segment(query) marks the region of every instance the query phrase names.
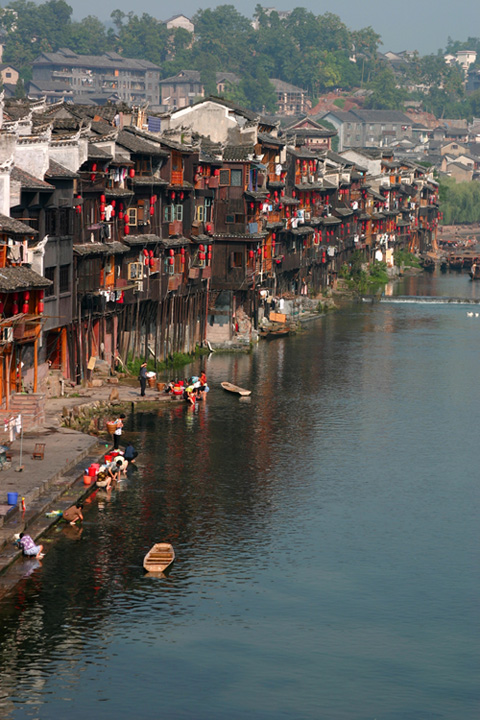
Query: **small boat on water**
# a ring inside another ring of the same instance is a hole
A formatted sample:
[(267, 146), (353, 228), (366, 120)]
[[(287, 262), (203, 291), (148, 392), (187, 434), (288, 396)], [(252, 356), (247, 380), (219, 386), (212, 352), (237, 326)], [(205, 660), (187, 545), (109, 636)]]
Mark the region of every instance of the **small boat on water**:
[(164, 572), (171, 566), (175, 559), (175, 553), (172, 545), (168, 543), (155, 543), (145, 556), (143, 563), (144, 569), (148, 572)]
[(222, 382), (221, 385), (223, 389), (229, 392), (235, 393), (241, 396), (248, 396), (251, 394), (251, 390), (247, 390), (228, 382)]
[(287, 326), (282, 326), (280, 327), (263, 328), (259, 330), (259, 335), (260, 337), (268, 340), (273, 339), (284, 337), (294, 333), (295, 330)]

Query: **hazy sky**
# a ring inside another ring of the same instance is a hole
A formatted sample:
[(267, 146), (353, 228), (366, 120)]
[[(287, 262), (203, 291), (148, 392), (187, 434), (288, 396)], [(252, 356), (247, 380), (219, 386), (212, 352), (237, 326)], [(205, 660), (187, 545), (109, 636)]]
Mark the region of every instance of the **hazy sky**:
[[(417, 50), (424, 55), (445, 47), (448, 37), (460, 40), (480, 36), (480, 0), (397, 0), (340, 0), (336, 3), (311, 0), (282, 2), (278, 4), (262, 2), (263, 7), (275, 7), (280, 10), (287, 10), (302, 6), (318, 15), (327, 12), (337, 13), (350, 30), (370, 26), (383, 37), (384, 50)], [(167, 3), (150, 0), (105, 0), (100, 5), (94, 0), (66, 0), (73, 7), (75, 20), (93, 14), (105, 22), (115, 8), (127, 12), (131, 10), (139, 15), (145, 12), (159, 19), (165, 20), (175, 14), (183, 13), (191, 18), (198, 9), (225, 4), (234, 5), (240, 13), (248, 17), (252, 16), (257, 0), (246, 0), (242, 2), (207, 2), (203, 5), (196, 0), (184, 0), (174, 3)]]

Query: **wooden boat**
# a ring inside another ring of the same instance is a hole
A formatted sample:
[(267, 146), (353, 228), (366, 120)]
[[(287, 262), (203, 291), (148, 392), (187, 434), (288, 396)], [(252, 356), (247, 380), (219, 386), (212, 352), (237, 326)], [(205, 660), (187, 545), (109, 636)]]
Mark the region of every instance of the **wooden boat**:
[(284, 337), (289, 335), (295, 332), (293, 329), (286, 326), (281, 327), (273, 328), (266, 328), (260, 329), (259, 334), (260, 337), (268, 340), (273, 339)]
[(252, 393), (251, 392), (250, 390), (247, 390), (235, 385), (228, 382), (222, 382), (221, 385), (223, 389), (229, 392), (235, 393), (241, 396), (248, 396)]
[(145, 556), (143, 563), (144, 569), (148, 572), (164, 572), (171, 566), (175, 559), (175, 553), (172, 545), (168, 543), (155, 543)]

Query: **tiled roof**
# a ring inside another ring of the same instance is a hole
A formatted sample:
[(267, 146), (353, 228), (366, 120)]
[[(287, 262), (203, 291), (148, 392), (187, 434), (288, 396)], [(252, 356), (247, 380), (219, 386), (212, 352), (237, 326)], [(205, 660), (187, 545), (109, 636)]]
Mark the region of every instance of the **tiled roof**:
[(159, 236), (154, 234), (144, 234), (140, 235), (129, 235), (124, 238), (124, 242), (129, 245), (132, 246), (144, 245), (156, 243), (161, 243), (163, 239)]
[(91, 243), (79, 244), (73, 244), (73, 252), (78, 255), (82, 256), (86, 256), (100, 254), (104, 255), (108, 253), (107, 246), (103, 243)]
[(34, 66), (56, 65), (72, 67), (110, 70), (152, 70), (150, 69), (160, 70), (158, 66), (149, 61), (124, 57), (114, 52), (108, 52), (101, 56), (89, 55), (81, 55), (74, 52), (67, 48), (61, 48), (56, 52), (44, 52), (33, 61)]
[(15, 166), (11, 172), (11, 180), (22, 183), (21, 184), (22, 189), (45, 191), (54, 191), (54, 186), (34, 176), (22, 169)]
[(88, 148), (88, 158), (96, 160), (111, 160), (113, 157), (111, 153), (105, 149), (91, 143), (89, 143)]
[(3, 233), (14, 236), (23, 236), (27, 235), (29, 236), (38, 234), (38, 232), (29, 226), (18, 220), (4, 215), (0, 213), (0, 233)]
[(31, 269), (25, 266), (12, 266), (0, 268), (0, 292), (10, 291), (25, 290), (32, 288), (45, 288), (52, 285), (52, 281), (43, 277)]
[(55, 161), (50, 159), (48, 171), (45, 173), (45, 177), (60, 179), (63, 178), (78, 178), (79, 176), (77, 173), (67, 168), (59, 163)]
[(136, 133), (127, 130), (123, 130), (119, 132), (116, 142), (121, 146), (136, 154), (155, 155), (165, 157), (167, 156), (166, 151), (162, 150), (158, 143), (140, 136)]
[(225, 162), (237, 162), (235, 161), (244, 162), (249, 161), (250, 158), (255, 155), (254, 146), (228, 146), (224, 148), (223, 158)]

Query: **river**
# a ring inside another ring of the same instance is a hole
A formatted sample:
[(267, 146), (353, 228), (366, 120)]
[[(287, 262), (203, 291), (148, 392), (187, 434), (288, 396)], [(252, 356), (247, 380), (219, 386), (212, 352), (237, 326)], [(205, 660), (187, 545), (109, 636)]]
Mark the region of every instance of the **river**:
[[(213, 355), (203, 361), (211, 387), (207, 402), (194, 410), (180, 404), (138, 413), (129, 421), (126, 434), (140, 450), (139, 468), (109, 498), (98, 492), (86, 506), (83, 532), (59, 525), (47, 540), (47, 554), (40, 568), (32, 560), (28, 575), (0, 605), (1, 719), (5, 720), (82, 718), (159, 720), (414, 720), (437, 718), (469, 720), (478, 719), (479, 626), (478, 475), (480, 319), (475, 317), (476, 305), (431, 301), (431, 297), (480, 301), (480, 286), (463, 274), (410, 277), (387, 290), (391, 295), (379, 304), (360, 303), (314, 322), (302, 334), (261, 344), (250, 354)], [(178, 557), (167, 579), (143, 575), (142, 557), (154, 541), (172, 541)], [(242, 401), (218, 387), (224, 379), (252, 389), (251, 401)]]

